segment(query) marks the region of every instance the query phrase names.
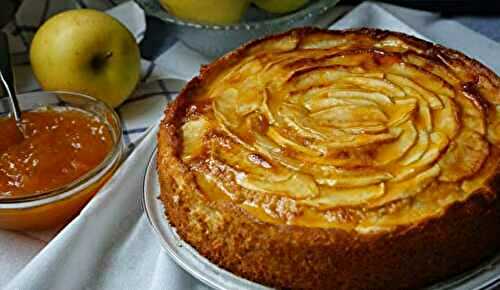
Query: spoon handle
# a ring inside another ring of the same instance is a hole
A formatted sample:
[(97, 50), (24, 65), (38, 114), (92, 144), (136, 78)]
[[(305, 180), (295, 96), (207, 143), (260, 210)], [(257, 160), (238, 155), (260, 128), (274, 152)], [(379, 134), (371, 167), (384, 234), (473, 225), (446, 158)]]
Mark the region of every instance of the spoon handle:
[(2, 84), (3, 88), (3, 97), (7, 96), (9, 99), (11, 107), (11, 111), (17, 123), (21, 121), (21, 112), (17, 98), (15, 92), (14, 76), (13, 74), (9, 50), (9, 45), (7, 36), (4, 32), (0, 32), (0, 80)]

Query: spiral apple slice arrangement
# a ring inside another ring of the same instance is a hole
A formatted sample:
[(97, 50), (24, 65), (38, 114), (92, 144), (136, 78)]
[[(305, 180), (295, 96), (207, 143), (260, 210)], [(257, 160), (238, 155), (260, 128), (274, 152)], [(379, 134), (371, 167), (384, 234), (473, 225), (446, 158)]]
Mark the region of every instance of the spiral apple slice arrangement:
[[(268, 46), (260, 42), (251, 54), (222, 73), (220, 79), (196, 101), (204, 105), (205, 110), (191, 113), (183, 127), (184, 143), (182, 159), (189, 164), (207, 191), (218, 191), (220, 195), (240, 202), (243, 208), (265, 220), (293, 224), (330, 226), (346, 226), (362, 230), (375, 227), (382, 228), (436, 214), (448, 203), (465, 198), (483, 185), (496, 169), (495, 158), (489, 163), (487, 156), (500, 154), (498, 132), (498, 97), (495, 90), (488, 91), (489, 81), (484, 75), (475, 90), (468, 86), (478, 79), (467, 72), (464, 64), (447, 55), (411, 47), (411, 41), (393, 36), (371, 37), (349, 41), (349, 32), (338, 42), (333, 34), (313, 35), (315, 47), (308, 47), (309, 40), (293, 33)], [(190, 140), (206, 140), (201, 143)], [(404, 208), (405, 215), (398, 214)]]

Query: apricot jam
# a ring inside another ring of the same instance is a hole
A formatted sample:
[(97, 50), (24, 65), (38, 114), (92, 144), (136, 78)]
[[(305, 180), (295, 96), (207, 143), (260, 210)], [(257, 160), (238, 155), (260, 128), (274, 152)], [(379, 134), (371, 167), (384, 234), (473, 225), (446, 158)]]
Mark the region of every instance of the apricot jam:
[(52, 108), (38, 111), (24, 113), (22, 123), (23, 133), (21, 134), (13, 119), (0, 119), (0, 184), (0, 200), (14, 197), (23, 197), (40, 194), (58, 189), (77, 180), (98, 166), (106, 157), (112, 149), (114, 142), (109, 128), (97, 118), (87, 113), (74, 109), (57, 110)]

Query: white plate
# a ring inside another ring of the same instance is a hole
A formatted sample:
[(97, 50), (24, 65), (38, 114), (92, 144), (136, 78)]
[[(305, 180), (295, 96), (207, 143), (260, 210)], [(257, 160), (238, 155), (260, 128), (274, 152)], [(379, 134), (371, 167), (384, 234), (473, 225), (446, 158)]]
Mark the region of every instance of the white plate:
[[(272, 289), (237, 276), (213, 264), (180, 238), (173, 227), (169, 223), (164, 211), (163, 205), (159, 199), (160, 187), (156, 170), (156, 149), (152, 155), (145, 174), (144, 183), (144, 207), (149, 220), (154, 230), (157, 234), (163, 247), (179, 266), (208, 286), (221, 290), (269, 290)], [(426, 289), (429, 290), (446, 290), (450, 289), (459, 290), (485, 290), (494, 289), (500, 285), (500, 253), (499, 255), (473, 270), (448, 280), (436, 284)]]

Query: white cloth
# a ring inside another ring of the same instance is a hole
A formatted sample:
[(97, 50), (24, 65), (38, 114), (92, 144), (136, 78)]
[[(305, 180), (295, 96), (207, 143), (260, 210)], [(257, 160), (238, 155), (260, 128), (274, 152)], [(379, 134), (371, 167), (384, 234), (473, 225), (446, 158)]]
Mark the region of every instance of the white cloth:
[[(156, 130), (152, 130), (136, 148), (110, 181), (87, 206), (76, 219), (67, 226), (45, 247), (43, 241), (51, 240), (52, 234), (28, 233), (17, 234), (9, 232), (0, 232), (0, 285), (6, 285), (5, 289), (33, 290), (54, 289), (74, 290), (83, 289), (166, 289), (171, 290), (206, 289), (206, 287), (178, 268), (162, 249), (155, 235), (150, 228), (141, 206), (142, 183), (146, 165), (155, 145)], [(384, 4), (365, 2), (335, 24), (331, 28), (345, 28), (368, 26), (400, 31), (429, 39), (450, 47), (459, 49), (482, 61), (500, 73), (500, 45), (454, 22), (443, 20), (433, 14), (406, 9)], [(181, 44), (182, 43), (177, 43), (156, 60), (156, 69), (151, 79), (168, 78), (189, 78), (196, 73), (200, 64), (209, 61)], [(153, 120), (158, 120), (163, 106), (168, 99), (163, 96), (159, 100), (148, 100), (136, 111), (138, 106), (134, 103), (133, 108), (120, 108), (121, 115), (126, 124), (146, 126)], [(22, 256), (19, 252), (34, 253), (43, 248), (25, 267), (29, 255)], [(138, 114), (142, 109), (148, 117), (143, 120)], [(28, 242), (33, 236), (36, 242)], [(159, 82), (153, 81), (153, 86), (157, 86)], [(140, 90), (155, 90), (150, 88)]]

